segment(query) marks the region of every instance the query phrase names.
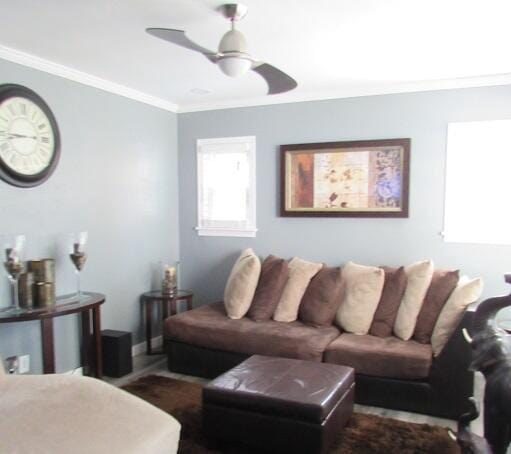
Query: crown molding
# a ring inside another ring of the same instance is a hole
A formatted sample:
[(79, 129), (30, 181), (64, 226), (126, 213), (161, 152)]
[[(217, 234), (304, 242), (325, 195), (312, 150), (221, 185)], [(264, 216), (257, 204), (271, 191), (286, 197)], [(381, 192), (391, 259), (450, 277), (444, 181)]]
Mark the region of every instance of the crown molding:
[(168, 111), (178, 113), (178, 105), (168, 101), (102, 78), (35, 56), (0, 44), (0, 58), (25, 66), (51, 74), (76, 82), (124, 97)]
[(176, 104), (172, 102), (78, 70), (0, 44), (0, 58), (108, 92), (134, 100), (158, 108), (175, 113), (186, 113), (237, 108), (273, 105), (338, 99), (369, 96), (466, 88), (503, 85), (511, 85), (511, 73), (429, 81), (377, 84), (370, 86), (336, 90), (302, 92), (298, 90), (280, 95), (263, 96), (242, 100), (234, 100)]
[(511, 85), (511, 73), (500, 74), (428, 81), (380, 84), (369, 87), (345, 89), (341, 90), (301, 92), (297, 91), (284, 94), (253, 98), (249, 100), (229, 101), (216, 101), (207, 103), (183, 104), (179, 105), (178, 113), (186, 113), (237, 108), (294, 103), (371, 96), (405, 93), (420, 92), (490, 86)]

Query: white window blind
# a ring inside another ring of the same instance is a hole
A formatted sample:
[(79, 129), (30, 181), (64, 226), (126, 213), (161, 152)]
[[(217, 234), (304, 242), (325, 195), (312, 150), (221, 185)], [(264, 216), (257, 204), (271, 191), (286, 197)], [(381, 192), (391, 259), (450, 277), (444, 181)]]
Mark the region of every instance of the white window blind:
[(447, 163), (446, 180), (444, 239), (448, 242), (505, 244), (511, 244), (511, 212), (508, 208), (509, 196), (511, 192), (511, 180), (509, 176), (511, 165), (511, 120), (499, 120), (495, 121), (487, 121), (452, 123), (448, 125)]
[(224, 138), (212, 139), (201, 139), (197, 141), (198, 199), (198, 225), (197, 230), (199, 235), (220, 236), (256, 236), (255, 210), (255, 137), (245, 137)]

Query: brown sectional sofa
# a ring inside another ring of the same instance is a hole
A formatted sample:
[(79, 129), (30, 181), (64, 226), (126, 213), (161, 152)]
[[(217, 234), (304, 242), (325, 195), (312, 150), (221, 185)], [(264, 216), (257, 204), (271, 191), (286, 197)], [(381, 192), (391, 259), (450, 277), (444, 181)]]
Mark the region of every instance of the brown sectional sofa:
[(433, 356), (430, 344), (422, 344), (412, 340), (404, 341), (394, 337), (381, 338), (369, 335), (356, 335), (343, 332), (335, 325), (319, 328), (307, 325), (299, 321), (284, 323), (271, 320), (256, 322), (246, 317), (236, 320), (228, 318), (221, 301), (172, 316), (165, 321), (165, 342), (168, 355), (168, 366), (171, 371), (213, 378), (238, 364), (253, 354), (302, 359), (351, 366), (356, 370), (356, 401), (360, 403), (423, 413), (456, 419), (467, 410), (467, 400), (473, 393), (473, 373), (468, 370), (472, 351), (463, 338), (461, 331), (464, 327), (470, 330), (474, 307), (470, 306), (459, 325), (438, 357)]

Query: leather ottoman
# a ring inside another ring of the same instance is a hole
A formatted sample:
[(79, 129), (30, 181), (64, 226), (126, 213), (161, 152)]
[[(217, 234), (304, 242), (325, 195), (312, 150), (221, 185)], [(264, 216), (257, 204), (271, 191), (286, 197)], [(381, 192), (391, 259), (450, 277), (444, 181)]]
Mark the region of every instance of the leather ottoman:
[(325, 453), (352, 413), (354, 400), (354, 370), (350, 367), (300, 360), (254, 355), (229, 371), (218, 377), (203, 388), (203, 429), (206, 436), (235, 441), (262, 448), (268, 451), (302, 453)]

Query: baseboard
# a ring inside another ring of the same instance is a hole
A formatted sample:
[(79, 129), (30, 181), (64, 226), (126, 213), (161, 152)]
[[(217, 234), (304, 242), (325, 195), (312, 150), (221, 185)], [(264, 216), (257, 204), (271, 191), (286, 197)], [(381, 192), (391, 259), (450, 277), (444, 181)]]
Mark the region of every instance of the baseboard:
[[(138, 344), (133, 345), (132, 348), (132, 356), (136, 356), (146, 352), (147, 343), (145, 341)], [(158, 348), (162, 346), (163, 344), (163, 337), (162, 335), (152, 338), (152, 347), (154, 348)]]
[(83, 376), (83, 367), (78, 367), (78, 368), (64, 372), (61, 374), (70, 375), (76, 375)]
[[(146, 343), (145, 341), (138, 344), (132, 346), (132, 356), (136, 356), (146, 352)], [(83, 367), (78, 367), (78, 368), (62, 372), (62, 374), (67, 375), (76, 375), (83, 376)], [(152, 339), (152, 347), (157, 348), (161, 347), (163, 343), (163, 336), (158, 336)]]

